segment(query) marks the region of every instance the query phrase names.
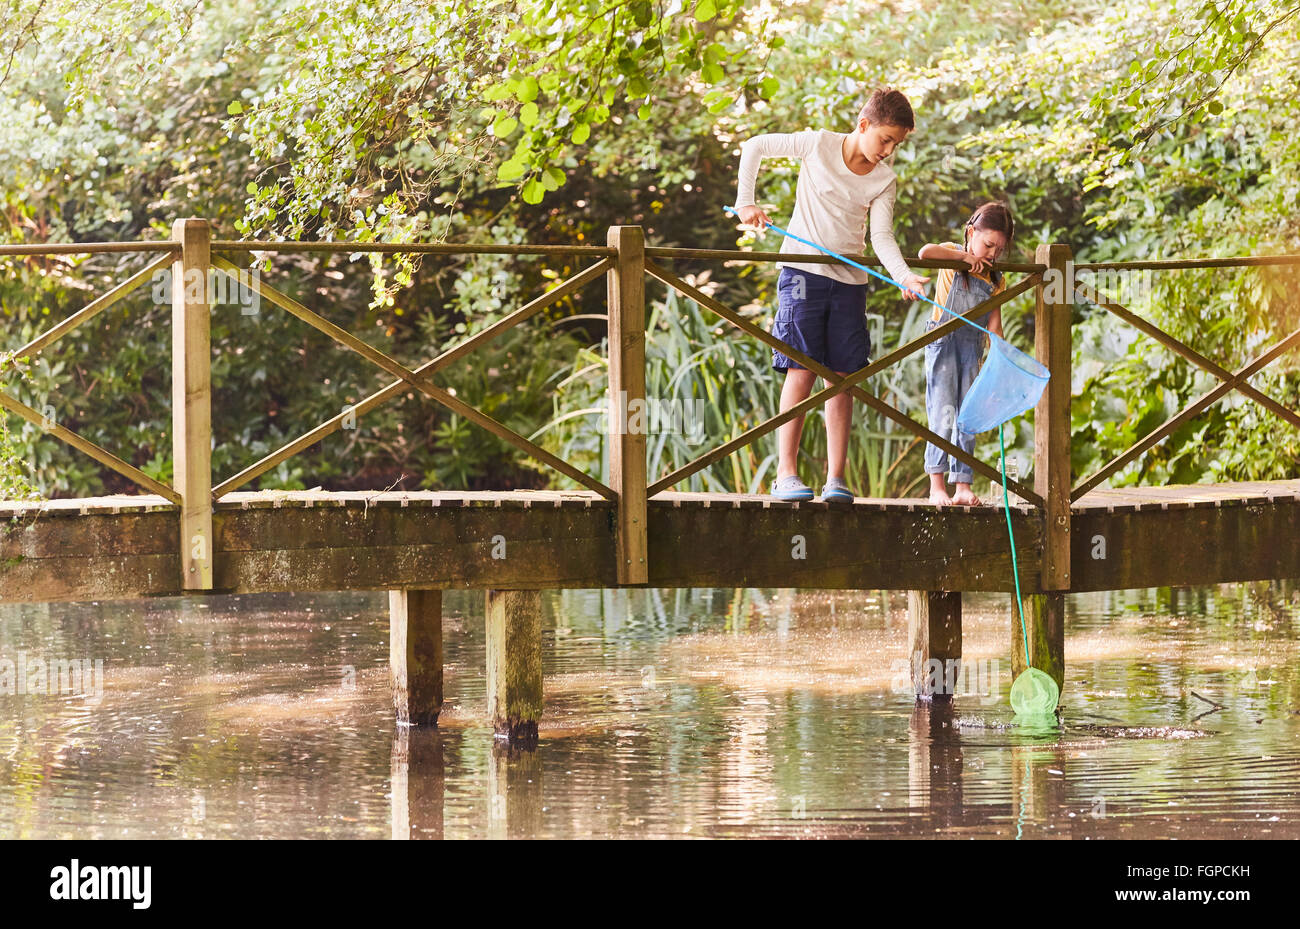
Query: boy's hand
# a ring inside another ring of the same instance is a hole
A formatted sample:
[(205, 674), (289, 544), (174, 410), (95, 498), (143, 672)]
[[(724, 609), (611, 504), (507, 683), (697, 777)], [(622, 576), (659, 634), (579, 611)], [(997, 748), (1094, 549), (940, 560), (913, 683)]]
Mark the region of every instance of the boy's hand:
[(741, 208), (737, 211), (740, 219), (743, 224), (754, 226), (761, 231), (771, 222), (769, 218), (763, 210), (756, 205), (750, 205)]
[(912, 275), (904, 280), (903, 285), (906, 289), (903, 295), (903, 299), (910, 301), (915, 300), (924, 295), (925, 285), (931, 278), (916, 275)]
[(987, 259), (981, 258), (977, 258), (970, 253), (963, 251), (962, 258), (970, 267), (973, 272), (978, 273), (983, 273), (989, 267), (990, 263)]

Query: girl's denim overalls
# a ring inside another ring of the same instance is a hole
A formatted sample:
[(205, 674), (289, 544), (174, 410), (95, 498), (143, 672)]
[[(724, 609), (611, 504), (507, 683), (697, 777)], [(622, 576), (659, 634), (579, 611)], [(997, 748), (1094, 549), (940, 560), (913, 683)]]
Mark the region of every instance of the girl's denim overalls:
[[(973, 453), (976, 435), (959, 431), (956, 426), (957, 414), (979, 370), (984, 348), (985, 334), (963, 322), (954, 331), (925, 346), (926, 410), (930, 429), (968, 453)], [(946, 302), (947, 309), (959, 316), (993, 295), (993, 285), (965, 272), (957, 272)], [(932, 444), (927, 443), (924, 458), (925, 473), (949, 473), (951, 482), (970, 484), (974, 478), (971, 468)], [(940, 321), (928, 320), (925, 329), (926, 333), (952, 317), (944, 314)], [(990, 313), (974, 321), (986, 327)]]

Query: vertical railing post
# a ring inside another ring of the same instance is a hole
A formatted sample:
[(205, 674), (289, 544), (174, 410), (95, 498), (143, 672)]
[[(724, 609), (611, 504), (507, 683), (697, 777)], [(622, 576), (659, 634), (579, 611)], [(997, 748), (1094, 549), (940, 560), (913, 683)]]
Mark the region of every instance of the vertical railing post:
[(1051, 377), (1035, 411), (1034, 483), (1036, 492), (1044, 498), (1044, 540), (1040, 576), (1041, 593), (1025, 594), (1016, 615), (1024, 617), (1025, 629), (1021, 630), (1018, 618), (1012, 629), (1012, 669), (1014, 677), (1030, 666), (1050, 674), (1062, 690), (1065, 682), (1064, 630), (1065, 620), (1065, 593), (1071, 586), (1071, 527), (1070, 523), (1071, 465), (1071, 417), (1073, 268), (1071, 249), (1065, 244), (1038, 245), (1035, 262), (1046, 265), (1043, 281), (1036, 287), (1035, 334), (1036, 358), (1050, 369)]
[(212, 496), (211, 491), (210, 332), (209, 280), (211, 228), (205, 219), (189, 218), (174, 221), (171, 234), (182, 250), (172, 266), (172, 420), (174, 489), (181, 495), (180, 544), (181, 590), (210, 590), (213, 586)]
[(1043, 281), (1036, 289), (1035, 328), (1036, 357), (1051, 371), (1051, 378), (1036, 408), (1034, 473), (1035, 491), (1044, 498), (1046, 522), (1040, 584), (1045, 591), (1070, 589), (1071, 397), (1071, 375), (1073, 282), (1072, 254), (1068, 244), (1050, 244), (1037, 246), (1035, 262), (1048, 266)]
[(645, 394), (645, 248), (642, 228), (637, 226), (610, 227), (607, 243), (617, 250), (614, 269), (608, 273), (609, 414), (610, 486), (617, 494), (615, 534), (616, 576), (618, 584), (643, 584), (648, 582), (646, 439), (648, 413)]

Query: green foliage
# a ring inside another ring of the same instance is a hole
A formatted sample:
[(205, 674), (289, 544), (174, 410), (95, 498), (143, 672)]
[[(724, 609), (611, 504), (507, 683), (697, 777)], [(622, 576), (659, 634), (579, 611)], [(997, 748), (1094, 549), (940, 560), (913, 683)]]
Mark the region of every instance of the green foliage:
[[(8, 417), (0, 414), (0, 499), (9, 500), (34, 499), (39, 497), (39, 490), (30, 483), (26, 466), (19, 444), (10, 431)], [(14, 359), (10, 353), (0, 354), (0, 377), (12, 371), (17, 371), (22, 377), (21, 359)]]

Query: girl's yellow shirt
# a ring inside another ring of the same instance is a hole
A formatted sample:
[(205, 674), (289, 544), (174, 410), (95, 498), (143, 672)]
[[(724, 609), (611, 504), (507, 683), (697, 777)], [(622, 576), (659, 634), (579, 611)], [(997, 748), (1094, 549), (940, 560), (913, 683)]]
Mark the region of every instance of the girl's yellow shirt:
[[(951, 269), (940, 269), (936, 285), (934, 299), (936, 303), (945, 306), (957, 272)], [(1006, 289), (1006, 280), (1004, 276), (994, 288), (993, 292), (994, 296)], [(969, 272), (984, 282), (991, 283), (991, 278), (987, 272), (981, 273)], [(932, 312), (932, 319), (939, 322), (946, 314), (936, 307)], [(942, 243), (944, 247), (962, 251), (963, 247), (960, 243)]]

